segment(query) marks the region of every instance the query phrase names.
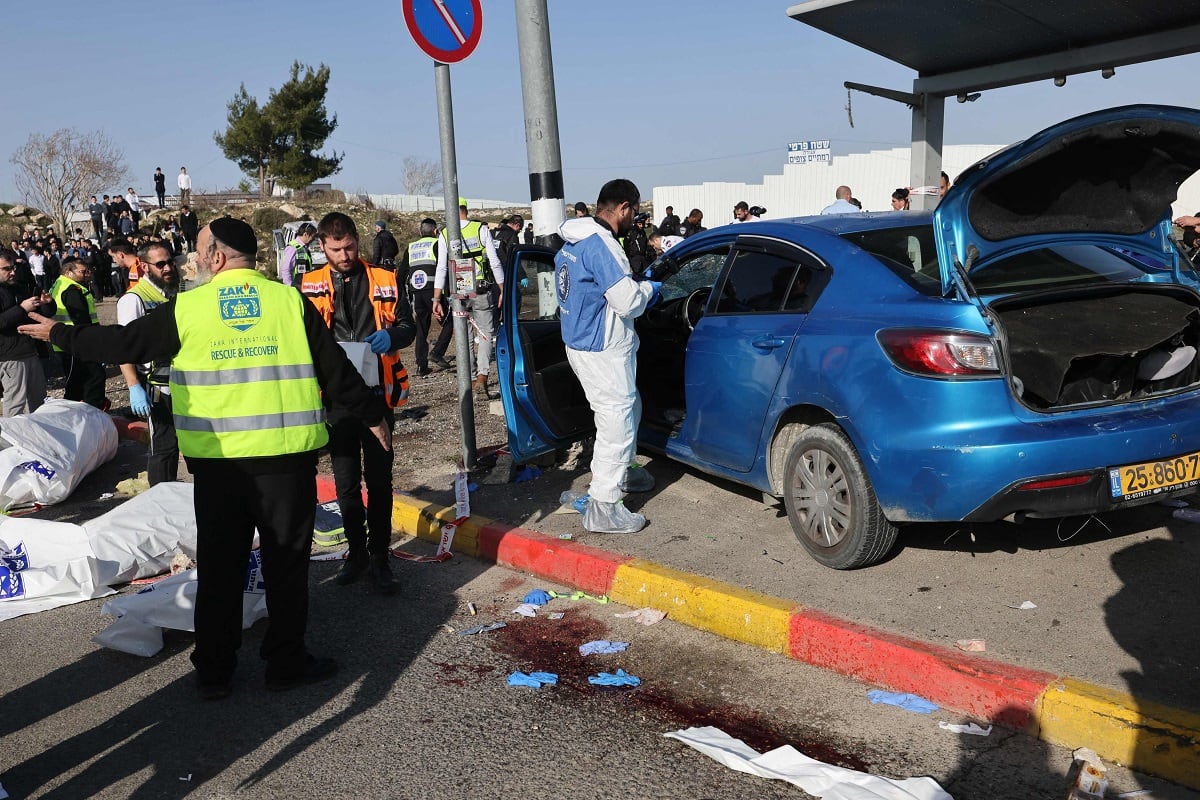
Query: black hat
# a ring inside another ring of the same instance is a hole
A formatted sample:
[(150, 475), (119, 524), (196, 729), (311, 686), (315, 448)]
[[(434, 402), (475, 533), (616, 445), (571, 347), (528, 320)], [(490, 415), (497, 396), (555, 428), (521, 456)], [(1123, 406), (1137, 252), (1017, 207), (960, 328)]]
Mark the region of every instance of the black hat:
[(256, 255), (258, 247), (257, 237), (252, 227), (246, 222), (230, 217), (216, 218), (208, 225), (213, 236), (217, 241), (235, 251), (253, 259)]

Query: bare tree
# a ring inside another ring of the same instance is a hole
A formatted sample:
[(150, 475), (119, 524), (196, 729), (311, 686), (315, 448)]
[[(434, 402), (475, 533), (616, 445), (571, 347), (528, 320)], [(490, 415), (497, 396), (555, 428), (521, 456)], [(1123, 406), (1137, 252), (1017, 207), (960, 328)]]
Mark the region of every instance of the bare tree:
[(100, 194), (106, 187), (122, 184), (127, 174), (123, 153), (102, 131), (86, 133), (65, 128), (48, 135), (33, 133), (9, 160), (16, 166), (15, 182), (25, 201), (51, 215), (60, 234), (66, 236), (70, 213), (79, 208), (94, 194)]
[(442, 175), (440, 162), (420, 159), (413, 157), (405, 157), (403, 161), (406, 192), (413, 195), (436, 195), (442, 193), (443, 189)]

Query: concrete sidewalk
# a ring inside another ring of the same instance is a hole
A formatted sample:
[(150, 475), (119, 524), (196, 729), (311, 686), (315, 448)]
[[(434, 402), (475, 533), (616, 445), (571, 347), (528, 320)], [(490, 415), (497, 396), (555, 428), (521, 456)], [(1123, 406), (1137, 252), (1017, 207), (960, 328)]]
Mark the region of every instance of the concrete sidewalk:
[[(666, 612), (675, 621), (876, 685), (923, 696), (945, 708), (1021, 730), (1058, 746), (1090, 746), (1105, 759), (1194, 788), (1200, 788), (1200, 715), (1134, 697), (1127, 693), (1064, 675), (1023, 668), (884, 631), (839, 618), (824, 611), (648, 561), (473, 516), (457, 527), (453, 551), (580, 589), (634, 607), (652, 607)], [(393, 528), (433, 543), (440, 539), (442, 525), (454, 520), (454, 509), (397, 493), (393, 509)], [(320, 498), (333, 499), (332, 479), (319, 478)]]

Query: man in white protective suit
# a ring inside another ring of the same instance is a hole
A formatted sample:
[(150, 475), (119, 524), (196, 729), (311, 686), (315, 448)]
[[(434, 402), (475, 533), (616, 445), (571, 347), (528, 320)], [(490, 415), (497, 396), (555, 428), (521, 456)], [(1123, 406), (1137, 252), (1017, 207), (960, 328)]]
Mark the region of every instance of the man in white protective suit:
[(661, 282), (634, 280), (626, 254), (617, 239), (631, 229), (640, 199), (639, 189), (630, 180), (618, 179), (607, 182), (600, 191), (594, 217), (569, 218), (558, 231), (566, 243), (555, 257), (555, 275), (562, 333), (569, 363), (582, 385), (595, 417), (596, 436), (591, 467), (590, 497), (583, 511), (583, 528), (598, 533), (635, 533), (645, 527), (645, 516), (628, 510), (622, 501), (626, 492), (649, 491), (655, 483), (647, 471), (634, 463), (641, 404), (636, 384), (636, 357), (639, 343), (633, 320), (658, 301)]

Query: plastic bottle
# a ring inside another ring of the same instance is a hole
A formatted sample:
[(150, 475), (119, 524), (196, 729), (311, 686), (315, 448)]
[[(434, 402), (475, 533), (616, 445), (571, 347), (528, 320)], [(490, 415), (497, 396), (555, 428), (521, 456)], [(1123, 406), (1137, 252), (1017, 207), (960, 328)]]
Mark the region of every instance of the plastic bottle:
[(590, 494), (567, 490), (560, 494), (559, 500), (561, 505), (565, 506), (569, 505), (573, 507), (575, 511), (582, 514), (586, 508), (590, 498)]

